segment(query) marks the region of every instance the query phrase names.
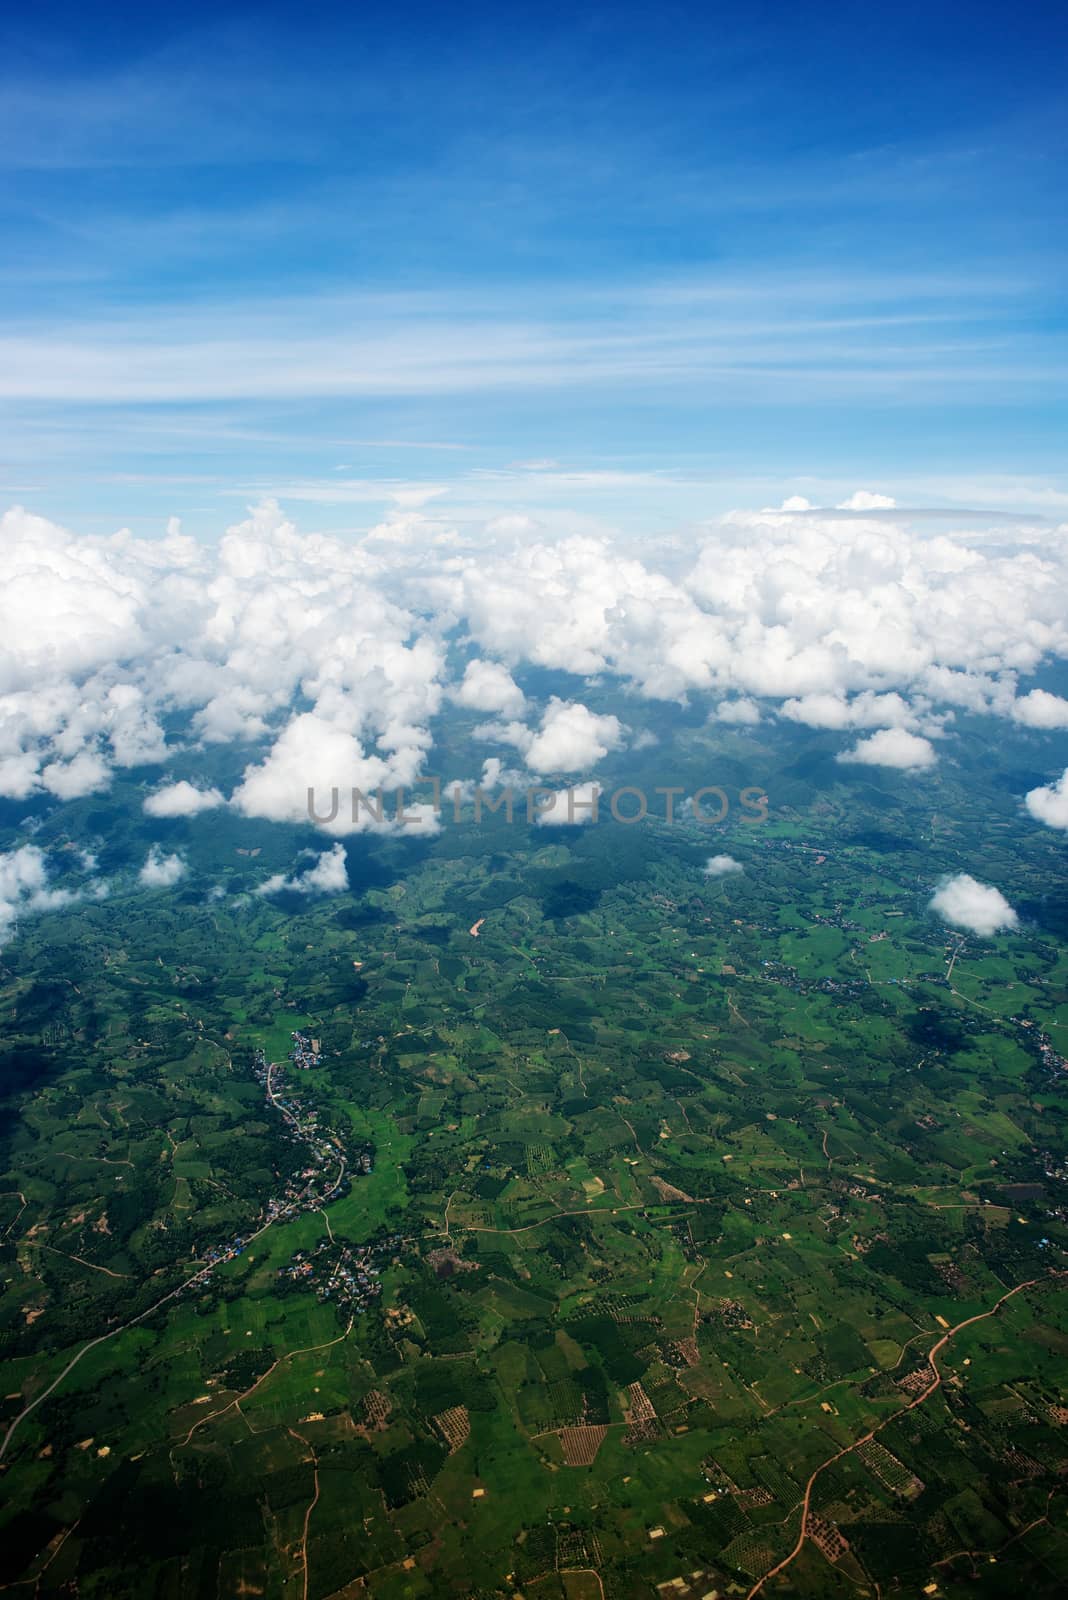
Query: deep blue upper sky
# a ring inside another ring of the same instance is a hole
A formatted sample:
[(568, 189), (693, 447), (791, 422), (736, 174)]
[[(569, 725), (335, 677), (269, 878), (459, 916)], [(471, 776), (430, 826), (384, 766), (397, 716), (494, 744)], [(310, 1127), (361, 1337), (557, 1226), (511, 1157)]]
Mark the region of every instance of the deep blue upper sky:
[(661, 525), (800, 487), (816, 500), (863, 483), (914, 501), (1058, 508), (1062, 478), (1065, 110), (1062, 78), (1068, 24), (1057, 6), (841, 4), (798, 6), (255, 8), (37, 7), (0, 24), (0, 405), (0, 495), (86, 527), (178, 514), (207, 531), (260, 491), (314, 503), (317, 524), (362, 526), (378, 517), (385, 479), (446, 487), (456, 511), (566, 504), (594, 517), (640, 513)]

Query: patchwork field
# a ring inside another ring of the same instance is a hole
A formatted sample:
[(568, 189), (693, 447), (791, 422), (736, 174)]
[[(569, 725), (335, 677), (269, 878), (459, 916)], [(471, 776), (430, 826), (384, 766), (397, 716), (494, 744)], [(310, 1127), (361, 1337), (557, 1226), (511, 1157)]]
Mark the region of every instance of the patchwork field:
[[(986, 846), (1028, 915), (994, 947), (950, 932), (926, 911), (932, 879), (959, 863), (959, 829), (847, 774), (802, 811), (786, 777), (768, 823), (720, 830), (745, 872), (704, 878), (709, 835), (694, 823), (574, 830), (457, 827), (424, 844), (352, 840), (348, 894), (281, 907), (240, 894), (250, 869), (220, 821), (199, 869), (232, 880), (229, 894), (152, 900), (134, 890), (30, 924), (4, 955), (2, 1282), (4, 1581), (41, 1595), (347, 1597), (706, 1595), (1059, 1594), (1068, 1583), (1068, 1294), (1065, 1290), (1068, 956), (1046, 840)], [(938, 814), (968, 815), (968, 774), (947, 778)], [(316, 1043), (312, 1066), (290, 1062), (294, 1030)], [(260, 870), (275, 870), (276, 833), (264, 827)], [(278, 1066), (270, 1097), (258, 1061)]]

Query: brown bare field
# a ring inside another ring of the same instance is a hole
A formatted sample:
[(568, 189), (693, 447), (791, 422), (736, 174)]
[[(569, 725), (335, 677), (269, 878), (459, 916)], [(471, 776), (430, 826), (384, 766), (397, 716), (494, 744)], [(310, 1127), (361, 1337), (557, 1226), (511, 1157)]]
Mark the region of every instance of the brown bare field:
[(470, 1422), (468, 1410), (463, 1406), (456, 1406), (432, 1417), (433, 1424), (442, 1435), (448, 1447), (450, 1456), (456, 1453), (466, 1442), (470, 1434)]
[(595, 1459), (608, 1431), (607, 1425), (580, 1425), (558, 1429), (564, 1461), (568, 1466), (590, 1466)]
[(363, 1407), (363, 1418), (354, 1431), (368, 1438), (372, 1432), (383, 1431), (388, 1425), (388, 1418), (392, 1408), (392, 1403), (388, 1397), (376, 1389), (371, 1389), (364, 1398)]
[(663, 1201), (676, 1201), (692, 1203), (693, 1197), (675, 1186), (667, 1182), (656, 1175), (651, 1175), (650, 1180)]
[(813, 1542), (827, 1561), (833, 1564), (839, 1561), (849, 1550), (849, 1543), (841, 1532), (834, 1524), (819, 1516), (813, 1514), (809, 1520), (810, 1532)]
[(640, 1382), (628, 1385), (628, 1403), (624, 1411), (624, 1419), (628, 1425), (625, 1437), (627, 1443), (633, 1443), (654, 1438), (660, 1433), (659, 1424), (655, 1410)]
[(677, 1352), (688, 1368), (694, 1368), (700, 1365), (701, 1359), (696, 1338), (687, 1338), (677, 1342)]

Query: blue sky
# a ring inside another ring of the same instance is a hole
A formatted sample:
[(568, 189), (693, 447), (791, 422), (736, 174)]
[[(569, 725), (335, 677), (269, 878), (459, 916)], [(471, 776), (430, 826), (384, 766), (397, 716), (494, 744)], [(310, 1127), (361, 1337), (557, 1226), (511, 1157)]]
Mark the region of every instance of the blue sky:
[(1055, 6), (845, 5), (386, 8), (229, 10), (37, 7), (0, 25), (0, 408), (0, 495), (82, 528), (158, 528), (168, 514), (209, 535), (260, 494), (277, 493), (306, 526), (361, 528), (425, 494), (447, 515), (479, 517), (506, 510), (661, 528), (794, 492), (828, 502), (861, 485), (915, 503), (1064, 513), (1064, 49), (1068, 27)]

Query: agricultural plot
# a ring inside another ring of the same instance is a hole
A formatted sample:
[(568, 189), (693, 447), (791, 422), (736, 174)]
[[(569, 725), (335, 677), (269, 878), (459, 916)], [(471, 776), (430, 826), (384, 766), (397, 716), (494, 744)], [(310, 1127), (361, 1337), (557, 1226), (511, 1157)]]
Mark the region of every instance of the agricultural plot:
[[(1068, 1019), (1064, 933), (1041, 919), (1051, 865), (1042, 840), (990, 846), (1017, 898), (1038, 908), (992, 950), (955, 937), (927, 914), (922, 886), (958, 860), (907, 786), (871, 797), (844, 768), (807, 810), (796, 793), (763, 828), (721, 832), (746, 869), (719, 881), (701, 875), (709, 844), (698, 828), (598, 830), (459, 829), (418, 846), (354, 839), (350, 892), (281, 909), (242, 892), (179, 906), (130, 893), (49, 916), (4, 952), (0, 1296), (5, 1496), (0, 1581), (49, 1594), (263, 1594), (283, 1600), (360, 1594), (396, 1600), (502, 1591), (621, 1600), (757, 1584), (801, 1542), (799, 1554), (763, 1594), (914, 1593), (983, 1565), (983, 1593), (1054, 1595), (1068, 1585), (1064, 1484), (1068, 1465), (1067, 1080), (1054, 1044)], [(239, 891), (251, 869), (223, 818), (200, 834), (201, 868)], [(961, 828), (1006, 804), (1001, 789), (932, 777)], [(319, 1046), (272, 1100), (257, 1062), (289, 1061), (295, 1031)], [(272, 829), (244, 826), (239, 843), (271, 872), (286, 868)], [(770, 785), (776, 751), (754, 739), (753, 759)]]

